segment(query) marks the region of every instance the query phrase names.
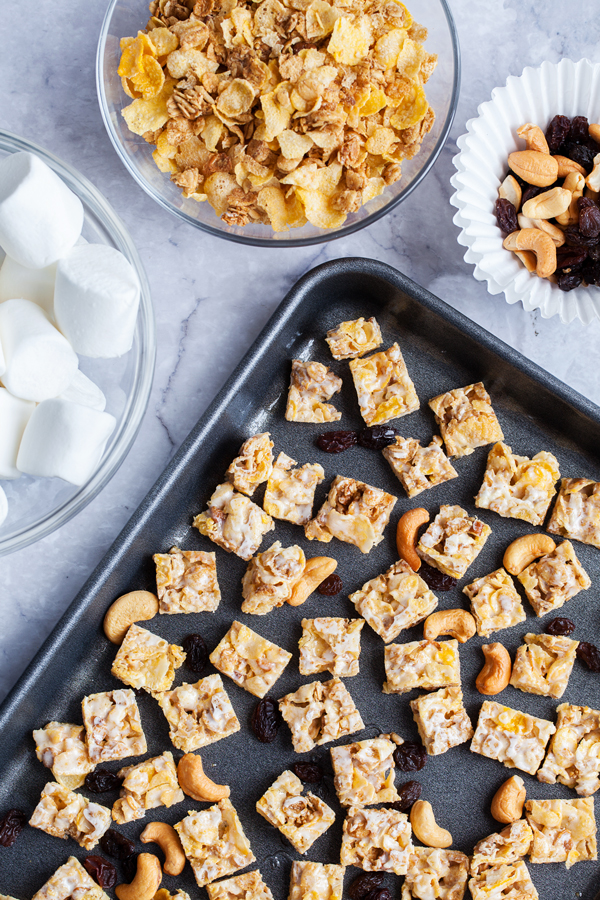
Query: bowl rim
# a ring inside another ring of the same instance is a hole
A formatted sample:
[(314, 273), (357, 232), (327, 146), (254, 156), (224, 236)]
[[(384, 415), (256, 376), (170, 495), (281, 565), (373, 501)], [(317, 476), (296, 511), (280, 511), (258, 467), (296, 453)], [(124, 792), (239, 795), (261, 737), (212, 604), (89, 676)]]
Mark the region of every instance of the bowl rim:
[(156, 333), (154, 312), (148, 279), (135, 245), (126, 228), (109, 203), (93, 184), (76, 169), (36, 143), (0, 128), (0, 149), (8, 152), (33, 151), (56, 172), (99, 220), (110, 236), (113, 242), (133, 266), (140, 281), (140, 303), (136, 328), (140, 328), (140, 351), (136, 361), (132, 391), (127, 399), (111, 450), (103, 458), (91, 478), (72, 496), (53, 509), (32, 526), (11, 533), (5, 538), (0, 538), (0, 557), (19, 550), (49, 535), (75, 516), (96, 497), (116, 473), (124, 461), (139, 431), (147, 408), (153, 381), (156, 356)]
[(433, 167), (446, 142), (457, 111), (461, 80), (461, 54), (457, 28), (447, 0), (438, 0), (446, 19), (451, 39), (454, 62), (452, 89), (447, 117), (429, 158), (413, 181), (390, 201), (361, 220), (320, 235), (277, 240), (274, 231), (270, 238), (252, 237), (224, 230), (202, 222), (174, 206), (160, 194), (153, 190), (124, 152), (111, 121), (103, 78), (103, 62), (110, 23), (115, 7), (121, 0), (110, 0), (102, 25), (99, 37), (96, 56), (96, 81), (98, 100), (102, 119), (110, 140), (125, 168), (143, 190), (156, 202), (174, 216), (211, 235), (236, 243), (258, 247), (274, 247), (280, 249), (309, 246), (336, 240), (351, 235), (372, 224), (390, 212), (413, 192)]

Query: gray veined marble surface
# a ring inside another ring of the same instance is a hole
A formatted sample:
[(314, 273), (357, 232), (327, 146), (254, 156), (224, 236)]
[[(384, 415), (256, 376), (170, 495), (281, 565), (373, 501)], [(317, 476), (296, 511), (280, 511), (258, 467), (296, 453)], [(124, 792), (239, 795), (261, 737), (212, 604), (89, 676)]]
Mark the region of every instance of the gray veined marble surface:
[[(0, 559), (0, 700), (4, 697), (173, 454), (291, 286), (304, 273), (323, 261), (351, 255), (377, 258), (396, 267), (594, 401), (600, 404), (600, 372), (598, 348), (600, 324), (563, 326), (557, 317), (549, 320), (506, 303), (503, 295), (491, 297), (463, 260), (449, 202), (456, 140), (480, 103), (511, 74), (519, 75), (524, 67), (563, 58), (600, 60), (595, 4), (571, 3), (567, 17), (563, 0), (449, 0), (458, 27), (463, 67), (461, 96), (450, 139), (426, 180), (395, 212), (352, 237), (305, 249), (254, 249), (219, 240), (179, 222), (156, 205), (126, 173), (106, 135), (97, 105), (94, 75), (96, 44), (107, 2), (37, 0), (34, 12), (20, 4), (2, 4), (0, 67), (0, 126), (39, 143), (84, 173), (108, 198), (131, 232), (149, 276), (156, 312), (159, 340), (154, 388), (140, 435), (123, 466), (105, 490), (74, 521), (32, 547)], [(418, 19), (418, 1), (408, 5)]]

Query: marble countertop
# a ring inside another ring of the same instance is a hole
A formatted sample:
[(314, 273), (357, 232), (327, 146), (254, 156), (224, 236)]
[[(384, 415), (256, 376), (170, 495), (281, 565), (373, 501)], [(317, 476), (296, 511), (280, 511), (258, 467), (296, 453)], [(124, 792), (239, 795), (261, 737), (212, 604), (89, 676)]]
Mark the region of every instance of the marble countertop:
[[(448, 0), (458, 26), (463, 68), (460, 101), (449, 141), (425, 181), (396, 211), (354, 236), (304, 249), (260, 249), (245, 247), (211, 237), (166, 214), (134, 182), (118, 159), (103, 126), (97, 104), (93, 60), (106, 3), (40, 0), (25, 26), (23, 10), (17, 3), (3, 10), (3, 32), (14, 37), (4, 42), (0, 62), (0, 127), (36, 141), (81, 171), (106, 195), (131, 232), (149, 276), (155, 306), (159, 339), (155, 381), (144, 423), (131, 453), (111, 483), (77, 518), (37, 545), (0, 559), (0, 701), (5, 696), (187, 434), (292, 285), (305, 272), (324, 261), (347, 256), (366, 256), (391, 264), (588, 397), (600, 404), (599, 321), (587, 327), (576, 322), (564, 327), (557, 317), (549, 320), (506, 303), (503, 295), (492, 297), (463, 260), (449, 201), (456, 141), (479, 104), (511, 74), (519, 75), (524, 67), (567, 57), (600, 59), (587, 4), (571, 4), (567, 24), (560, 0), (486, 0), (485, 5), (468, 0)], [(418, 3), (408, 4), (418, 18)]]

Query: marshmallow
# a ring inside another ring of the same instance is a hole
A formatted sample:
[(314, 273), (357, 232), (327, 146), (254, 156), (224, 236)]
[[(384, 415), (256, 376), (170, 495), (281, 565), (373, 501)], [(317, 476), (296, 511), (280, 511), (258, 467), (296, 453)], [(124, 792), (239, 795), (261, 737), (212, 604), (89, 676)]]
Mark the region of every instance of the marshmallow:
[(33, 412), (25, 429), (17, 459), (17, 466), (20, 471), (30, 475), (60, 478), (80, 487), (90, 478), (100, 461), (107, 441), (116, 424), (116, 420), (112, 415), (60, 398), (53, 398), (40, 403)]
[(0, 479), (12, 479), (20, 477), (21, 473), (16, 466), (19, 448), (25, 428), (34, 409), (36, 404), (12, 396), (5, 388), (0, 388)]
[(106, 399), (100, 388), (78, 369), (75, 373), (71, 382), (65, 391), (60, 394), (59, 397), (99, 411), (104, 411), (106, 406)]
[(73, 248), (67, 256), (58, 263), (54, 299), (54, 310), (58, 326), (70, 342), (77, 353), (87, 357), (106, 358), (118, 357), (128, 352), (132, 346), (140, 295), (139, 282), (135, 271), (124, 255), (110, 246), (99, 244), (88, 244)]
[(4, 522), (8, 513), (8, 503), (6, 495), (2, 487), (0, 485), (0, 527)]
[(56, 262), (45, 268), (35, 269), (24, 267), (7, 255), (0, 269), (0, 302), (12, 299), (25, 299), (33, 302), (42, 307), (51, 320), (53, 317), (54, 286), (56, 273)]
[(19, 152), (4, 158), (0, 163), (0, 243), (8, 255), (23, 266), (31, 268), (44, 268), (66, 255), (76, 242), (82, 230), (84, 213), (81, 201), (64, 183), (57, 174), (38, 157), (31, 152)]

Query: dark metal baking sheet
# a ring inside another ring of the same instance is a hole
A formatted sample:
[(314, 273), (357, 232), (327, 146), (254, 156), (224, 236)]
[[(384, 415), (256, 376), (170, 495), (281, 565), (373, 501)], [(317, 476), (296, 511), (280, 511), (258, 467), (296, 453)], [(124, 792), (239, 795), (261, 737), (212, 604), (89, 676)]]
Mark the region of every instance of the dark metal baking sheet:
[[(270, 694), (278, 698), (308, 680), (297, 673), (300, 619), (317, 615), (356, 615), (347, 595), (395, 561), (394, 531), (398, 516), (413, 505), (423, 505), (434, 515), (441, 503), (456, 502), (470, 510), (485, 467), (485, 448), (455, 463), (461, 477), (409, 501), (380, 454), (356, 448), (334, 457), (317, 450), (313, 440), (323, 427), (285, 422), (284, 413), (291, 357), (312, 358), (328, 364), (345, 379), (342, 391), (334, 400), (343, 411), (342, 422), (329, 428), (361, 426), (347, 362), (333, 362), (322, 336), (342, 319), (377, 315), (387, 345), (398, 339), (422, 403), (421, 410), (395, 423), (403, 434), (429, 440), (436, 427), (426, 400), (444, 390), (482, 379), (489, 391), (509, 445), (520, 455), (549, 449), (558, 456), (562, 475), (600, 478), (600, 409), (392, 268), (374, 260), (350, 259), (328, 263), (308, 273), (297, 283), (90, 578), (0, 710), (0, 811), (16, 805), (30, 814), (50, 773), (35, 758), (31, 730), (52, 720), (79, 722), (82, 695), (121, 686), (109, 673), (116, 649), (102, 636), (101, 621), (108, 606), (118, 595), (135, 588), (154, 589), (152, 554), (172, 547), (214, 549), (191, 525), (192, 517), (202, 508), (244, 439), (257, 431), (270, 430), (278, 453), (282, 449), (301, 462), (319, 461), (327, 474), (316, 495), (318, 508), (335, 473), (351, 475), (385, 489), (399, 498), (383, 542), (366, 557), (349, 544), (306, 542), (302, 529), (279, 521), (262, 548), (277, 538), (285, 545), (298, 542), (309, 555), (331, 554), (337, 557), (345, 591), (334, 599), (315, 595), (301, 608), (284, 607), (264, 617), (242, 616), (240, 582), (246, 563), (217, 548), (217, 566), (224, 599), (215, 614), (161, 616), (148, 623), (149, 629), (176, 643), (191, 631), (201, 631), (212, 649), (236, 617), (291, 651), (294, 658)], [(285, 725), (273, 745), (260, 744), (247, 727), (255, 699), (225, 678), (225, 684), (242, 726), (241, 732), (201, 751), (207, 769), (218, 782), (231, 784), (232, 797), (262, 872), (276, 899), (285, 900), (291, 861), (302, 858), (255, 812), (254, 804), (279, 773), (302, 757), (320, 761), (328, 774), (315, 790), (337, 811), (336, 823), (308, 850), (308, 860), (338, 862), (343, 815), (333, 790), (328, 745), (299, 758), (293, 751)], [(498, 763), (469, 752), (468, 743), (430, 760), (418, 775), (396, 774), (397, 784), (416, 776), (441, 825), (452, 830), (455, 848), (470, 852), (475, 841), (499, 828), (489, 814), (490, 797), (510, 773)], [(365, 731), (341, 743), (394, 730), (410, 740), (418, 736), (407, 704), (416, 694), (383, 696), (383, 642), (367, 625), (363, 631), (360, 675), (345, 681), (365, 721)], [(0, 891), (27, 900), (71, 853), (83, 860), (86, 854), (72, 841), (62, 842), (29, 827), (12, 849), (0, 849)], [(542, 900), (592, 900), (598, 889), (598, 863), (577, 863), (568, 873), (563, 865), (529, 865)], [(525, 523), (479, 511), (494, 533), (456, 590), (439, 595), (439, 608), (469, 605), (460, 588), (500, 565), (506, 543), (532, 529)], [(600, 554), (595, 548), (576, 543), (576, 552), (592, 578), (592, 589), (572, 600), (563, 611), (576, 622), (576, 638), (599, 641)], [(465, 705), (474, 722), (482, 700), (473, 683), (483, 661), (477, 636), (460, 650)], [(149, 695), (139, 700), (150, 756), (171, 747), (164, 718)], [(600, 707), (600, 679), (576, 663), (564, 700)], [(557, 702), (508, 688), (499, 698), (507, 705), (551, 719)], [(188, 800), (170, 810), (159, 809), (119, 830), (135, 839), (152, 818), (176, 823), (199, 804)], [(524, 626), (494, 634), (514, 652), (525, 632), (544, 630), (528, 604)], [(548, 786), (523, 773), (530, 798), (575, 798), (575, 793), (559, 785)], [(165, 877), (163, 885), (184, 887), (193, 898), (207, 896), (194, 885), (189, 865), (180, 879)], [(395, 898), (400, 894), (401, 879), (388, 875), (385, 880)], [(184, 668), (178, 671), (175, 684), (196, 679)], [(420, 627), (401, 634), (399, 641), (419, 639)], [(115, 793), (92, 798), (112, 806)], [(346, 874), (347, 882), (359, 873), (351, 867)]]

